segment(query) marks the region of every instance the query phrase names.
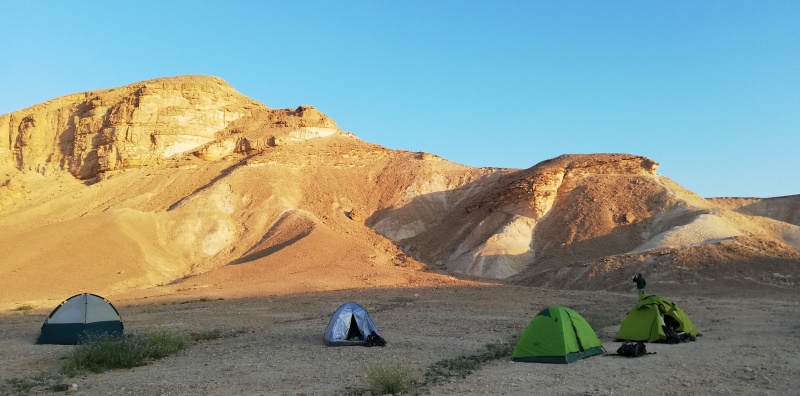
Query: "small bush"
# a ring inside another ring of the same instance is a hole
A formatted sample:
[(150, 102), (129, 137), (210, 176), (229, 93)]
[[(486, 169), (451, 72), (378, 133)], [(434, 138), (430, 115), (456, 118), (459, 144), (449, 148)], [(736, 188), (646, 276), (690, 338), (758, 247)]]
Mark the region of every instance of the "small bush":
[(221, 330), (207, 330), (209, 331), (194, 332), (190, 334), (192, 340), (197, 341), (202, 341), (211, 340), (219, 338), (223, 336)]
[(147, 358), (158, 359), (174, 354), (186, 348), (189, 344), (189, 339), (183, 334), (163, 329), (149, 331), (137, 337), (141, 338), (141, 343), (145, 349), (149, 351)]
[(515, 340), (509, 339), (508, 341), (499, 343), (487, 344), (484, 351), (476, 354), (459, 356), (455, 358), (441, 360), (431, 365), (426, 373), (426, 384), (432, 384), (451, 377), (456, 377), (465, 378), (473, 372), (489, 362), (495, 360), (508, 357), (513, 351), (515, 344)]
[[(221, 301), (225, 299), (223, 298), (218, 298), (215, 300), (210, 299), (212, 298), (203, 297), (198, 299), (192, 300), (188, 300), (172, 304), (185, 304), (198, 303), (216, 301)], [(165, 305), (167, 304), (163, 304), (161, 305)]]
[(55, 392), (65, 392), (69, 390), (70, 388), (71, 387), (67, 384), (59, 383), (61, 384), (57, 384), (50, 386), (50, 390), (54, 391)]
[(70, 376), (87, 371), (98, 373), (117, 368), (129, 368), (144, 365), (150, 360), (163, 358), (186, 348), (189, 344), (189, 338), (181, 334), (166, 330), (153, 330), (142, 334), (126, 337), (119, 337), (101, 336), (93, 337), (83, 344), (78, 346), (66, 359), (62, 365), (61, 372)]
[(368, 368), (366, 375), (367, 382), (381, 394), (395, 394), (411, 392), (419, 383), (414, 369), (408, 365), (400, 363), (395, 363), (391, 364), (379, 365)]
[(23, 315), (28, 315), (31, 310), (35, 308), (33, 305), (27, 304), (23, 304), (13, 309), (13, 311), (19, 312)]
[(0, 388), (0, 394), (5, 395), (28, 395), (35, 387), (43, 387), (48, 390), (57, 391), (62, 388), (66, 390), (65, 386), (62, 382), (63, 378), (60, 374), (43, 372), (36, 374), (21, 378), (12, 378), (5, 380), (5, 382)]

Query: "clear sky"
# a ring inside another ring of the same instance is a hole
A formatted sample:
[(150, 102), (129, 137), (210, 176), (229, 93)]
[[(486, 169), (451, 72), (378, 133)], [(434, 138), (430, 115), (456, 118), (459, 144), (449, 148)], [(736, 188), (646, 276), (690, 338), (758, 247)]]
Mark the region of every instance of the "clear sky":
[(429, 152), (465, 165), (523, 168), (562, 154), (614, 152), (644, 155), (660, 163), (659, 172), (702, 196), (765, 197), (800, 194), (800, 1), (408, 1), (35, 1), (0, 0), (0, 115), (67, 94), (120, 86), (148, 79), (187, 74), (203, 74), (221, 77), (242, 93), (274, 109), (311, 105), (335, 119), (340, 127), (365, 140), (395, 149)]

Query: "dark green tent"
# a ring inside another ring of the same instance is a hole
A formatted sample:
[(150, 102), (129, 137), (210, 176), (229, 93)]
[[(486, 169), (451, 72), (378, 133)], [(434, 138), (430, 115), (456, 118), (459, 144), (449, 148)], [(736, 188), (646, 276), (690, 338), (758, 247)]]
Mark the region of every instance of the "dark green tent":
[(69, 298), (56, 307), (45, 321), (36, 342), (38, 344), (63, 344), (70, 345), (79, 343), (88, 336), (104, 334), (109, 335), (123, 335), (123, 326), (116, 308), (102, 297), (93, 294), (83, 293)]
[(662, 316), (671, 318), (670, 323), (678, 323), (674, 330), (678, 333), (684, 332), (690, 335), (692, 340), (700, 334), (687, 315), (674, 303), (664, 298), (655, 295), (641, 296), (639, 301), (626, 316), (621, 325), (616, 337), (617, 341), (666, 342), (668, 338), (662, 326), (665, 322)]
[(596, 334), (589, 324), (577, 312), (565, 307), (556, 306), (545, 309), (535, 316), (523, 332), (512, 354), (513, 361), (557, 363), (570, 363), (588, 357), (604, 353), (604, 349)]

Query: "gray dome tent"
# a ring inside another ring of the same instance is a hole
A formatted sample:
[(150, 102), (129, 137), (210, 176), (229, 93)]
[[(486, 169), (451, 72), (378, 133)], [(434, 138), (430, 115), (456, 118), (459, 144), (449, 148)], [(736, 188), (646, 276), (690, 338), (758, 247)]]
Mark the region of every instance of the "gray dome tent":
[(373, 333), (379, 335), (378, 329), (365, 309), (357, 303), (350, 302), (342, 305), (336, 310), (330, 320), (323, 337), (324, 343), (329, 346), (367, 345), (367, 337)]
[(92, 294), (84, 293), (70, 297), (55, 308), (46, 320), (37, 339), (36, 344), (60, 344), (71, 345), (80, 343), (87, 336), (104, 334), (111, 335), (123, 335), (123, 325), (115, 307), (102, 297)]

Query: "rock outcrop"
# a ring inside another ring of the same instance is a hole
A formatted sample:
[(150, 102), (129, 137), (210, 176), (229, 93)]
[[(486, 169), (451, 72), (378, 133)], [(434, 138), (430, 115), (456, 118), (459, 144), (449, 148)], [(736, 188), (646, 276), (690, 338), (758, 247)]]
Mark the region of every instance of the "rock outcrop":
[[(0, 145), (0, 166), (11, 166), (20, 170), (33, 171), (46, 175), (64, 171), (80, 179), (91, 179), (104, 172), (141, 167), (156, 164), (164, 159), (205, 146), (197, 155), (213, 161), (236, 150), (262, 149), (271, 145), (331, 135), (339, 131), (334, 121), (310, 106), (302, 106), (295, 109), (274, 110), (242, 95), (221, 79), (207, 76), (183, 76), (150, 80), (118, 88), (69, 95), (16, 112), (0, 116), (0, 136), (5, 144)], [(257, 111), (263, 127), (277, 131), (277, 137), (217, 140), (238, 130), (225, 131), (232, 122), (245, 118)]]
[(543, 162), (529, 169), (499, 174), (452, 187), (449, 193), (437, 193), (447, 199), (434, 199), (435, 194), (423, 195), (397, 208), (376, 213), (371, 220), (376, 230), (394, 241), (412, 256), (454, 272), (543, 285), (567, 284), (587, 286), (585, 266), (597, 266), (596, 259), (620, 256), (625, 264), (616, 268), (641, 265), (654, 252), (675, 251), (716, 244), (726, 240), (740, 240), (747, 244), (757, 240), (779, 241), (784, 250), (776, 249), (770, 253), (782, 258), (798, 257), (800, 226), (745, 216), (721, 208), (655, 173), (659, 164), (645, 157), (622, 154), (597, 154), (592, 155), (567, 155)]
[(216, 133), (224, 129), (230, 122), (239, 119), (264, 106), (240, 94), (221, 79), (202, 76), (185, 76), (174, 78), (156, 79), (118, 88), (69, 95), (13, 113), (0, 116), (0, 135), (7, 144), (0, 147), (0, 160), (21, 170), (31, 170), (44, 174), (66, 171), (81, 179), (92, 178), (105, 171), (145, 166), (213, 141)]

